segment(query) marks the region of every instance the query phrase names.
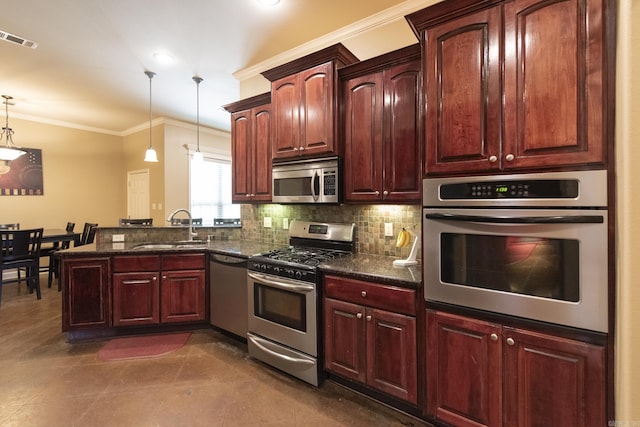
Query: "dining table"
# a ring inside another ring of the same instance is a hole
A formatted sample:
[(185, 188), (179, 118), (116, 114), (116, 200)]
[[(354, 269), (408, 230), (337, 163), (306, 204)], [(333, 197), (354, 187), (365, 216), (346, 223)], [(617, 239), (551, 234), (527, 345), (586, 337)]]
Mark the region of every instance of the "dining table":
[(67, 231), (64, 229), (48, 228), (44, 228), (42, 236), (41, 243), (52, 243), (54, 247), (58, 247), (61, 243), (66, 242), (73, 242), (73, 246), (80, 246), (80, 241), (81, 233), (72, 231)]

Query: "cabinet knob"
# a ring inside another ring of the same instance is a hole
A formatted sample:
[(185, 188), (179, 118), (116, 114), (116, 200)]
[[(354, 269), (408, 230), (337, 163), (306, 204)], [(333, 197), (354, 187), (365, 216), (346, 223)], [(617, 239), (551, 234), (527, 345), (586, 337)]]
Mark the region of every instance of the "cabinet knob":
[(299, 147), (300, 152), (301, 151), (304, 151), (305, 149), (305, 147)]
[(363, 315), (361, 314), (363, 313), (357, 313), (356, 317), (359, 319), (361, 319)]
[(510, 162), (514, 160), (515, 156), (512, 154), (507, 154), (505, 157), (506, 160)]
[(367, 315), (366, 318), (367, 321), (371, 321), (372, 317), (371, 315)]
[(362, 297), (366, 297), (367, 294), (366, 291), (361, 291), (361, 295)]
[(163, 275), (162, 278), (165, 279), (168, 277), (165, 275)]
[(513, 338), (507, 338), (507, 340), (506, 341), (509, 346), (511, 346), (515, 345), (515, 342)]
[(298, 147), (293, 147), (294, 152), (295, 151), (298, 151)]
[(385, 195), (385, 196), (389, 194), (389, 193), (386, 189), (384, 192), (383, 190), (383, 195)]
[(375, 195), (380, 195), (380, 192), (376, 190), (375, 193)]
[(498, 340), (498, 335), (496, 333), (492, 333), (490, 336), (491, 341), (495, 341), (494, 342)]
[(497, 156), (493, 155), (489, 157), (489, 162), (494, 163), (498, 160)]

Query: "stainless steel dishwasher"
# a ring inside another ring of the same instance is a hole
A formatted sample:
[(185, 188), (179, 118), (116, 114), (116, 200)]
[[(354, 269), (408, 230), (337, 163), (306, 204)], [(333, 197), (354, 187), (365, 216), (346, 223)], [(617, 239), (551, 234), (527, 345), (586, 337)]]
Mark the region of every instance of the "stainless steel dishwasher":
[(247, 259), (220, 254), (212, 254), (210, 258), (210, 324), (246, 339), (248, 325), (247, 272)]

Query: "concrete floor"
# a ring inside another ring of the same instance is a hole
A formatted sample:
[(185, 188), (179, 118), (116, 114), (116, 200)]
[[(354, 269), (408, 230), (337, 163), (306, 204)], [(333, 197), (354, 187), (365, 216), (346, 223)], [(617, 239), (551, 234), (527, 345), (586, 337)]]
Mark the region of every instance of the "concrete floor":
[(388, 408), (329, 381), (316, 388), (278, 372), (249, 358), (244, 345), (213, 330), (205, 329), (194, 331), (185, 347), (173, 353), (158, 358), (104, 362), (97, 359), (97, 353), (106, 341), (69, 344), (61, 330), (61, 295), (55, 288), (47, 289), (45, 275), (44, 286), (41, 301), (25, 290), (26, 285), (5, 284), (0, 310), (0, 426), (38, 426), (290, 426), (421, 426), (427, 424)]

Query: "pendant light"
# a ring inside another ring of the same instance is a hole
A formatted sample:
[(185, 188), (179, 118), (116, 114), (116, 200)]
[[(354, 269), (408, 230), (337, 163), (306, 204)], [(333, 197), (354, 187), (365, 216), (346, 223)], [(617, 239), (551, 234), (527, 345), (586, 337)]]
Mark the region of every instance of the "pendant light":
[(27, 153), (23, 150), (18, 147), (14, 145), (12, 138), (14, 131), (9, 127), (8, 120), (8, 106), (12, 97), (7, 95), (1, 95), (4, 99), (5, 108), (6, 114), (6, 120), (5, 127), (2, 128), (2, 133), (0, 133), (0, 144), (1, 144), (3, 137), (6, 141), (4, 146), (0, 145), (0, 153), (0, 160), (5, 162), (5, 166), (9, 162)]
[(155, 75), (155, 73), (150, 71), (143, 72), (148, 76), (149, 80), (149, 146), (146, 151), (144, 161), (147, 162), (158, 162), (156, 151), (152, 148), (152, 79)]
[(197, 136), (197, 147), (192, 159), (196, 161), (200, 162), (204, 161), (202, 152), (200, 151), (199, 140), (200, 133), (199, 128), (199, 86), (203, 79), (195, 75), (192, 79), (196, 83), (197, 89), (197, 132), (196, 130)]

